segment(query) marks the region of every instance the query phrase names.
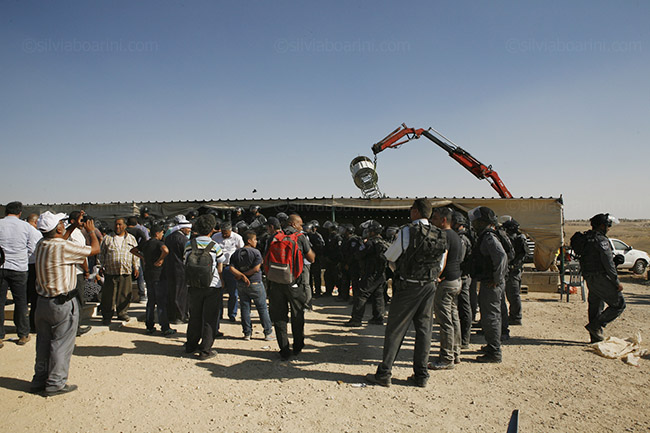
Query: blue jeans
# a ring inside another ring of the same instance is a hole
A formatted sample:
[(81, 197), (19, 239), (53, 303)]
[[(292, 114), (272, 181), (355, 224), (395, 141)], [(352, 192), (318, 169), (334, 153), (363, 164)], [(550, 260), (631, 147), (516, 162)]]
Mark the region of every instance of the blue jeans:
[(272, 333), (272, 325), (269, 314), (267, 305), (265, 288), (262, 282), (252, 282), (248, 287), (242, 282), (238, 282), (237, 284), (241, 309), (241, 315), (243, 332), (245, 336), (252, 334), (251, 314), (251, 300), (255, 304), (261, 323), (264, 329), (264, 334), (268, 335)]
[(14, 322), (18, 337), (26, 337), (30, 334), (29, 315), (27, 305), (27, 289), (28, 271), (18, 271), (6, 269), (0, 269), (0, 339), (5, 338), (5, 330), (4, 326), (5, 316), (4, 311), (7, 292), (10, 288), (15, 305), (14, 314)]
[(170, 329), (167, 311), (167, 288), (166, 284), (161, 284), (159, 280), (151, 281), (147, 280), (148, 298), (146, 306), (146, 317), (145, 322), (147, 329), (154, 329), (155, 319), (154, 321), (156, 308), (158, 313), (158, 319), (163, 332)]
[[(225, 291), (228, 295), (228, 318), (234, 321), (237, 315), (238, 307), (237, 297), (238, 299), (237, 286), (238, 286), (237, 281), (234, 277), (228, 266), (223, 271), (223, 286), (225, 289)], [(219, 310), (219, 315), (221, 316), (223, 310)]]

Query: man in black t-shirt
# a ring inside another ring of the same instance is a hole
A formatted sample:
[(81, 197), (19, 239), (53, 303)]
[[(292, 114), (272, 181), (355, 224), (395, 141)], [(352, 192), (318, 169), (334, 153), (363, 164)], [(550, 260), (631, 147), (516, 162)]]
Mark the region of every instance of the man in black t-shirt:
[(461, 291), (462, 282), (460, 266), (462, 249), (461, 240), (457, 234), (451, 227), (453, 211), (447, 207), (433, 209), (431, 221), (434, 225), (444, 230), (447, 237), (447, 245), (446, 260), (439, 278), (439, 283), (434, 298), (434, 309), (436, 321), (440, 327), (440, 353), (438, 359), (427, 366), (434, 370), (453, 369), (455, 364), (460, 363), (461, 331), (457, 305), (457, 298)]
[(241, 312), (242, 326), (245, 340), (250, 340), (252, 336), (251, 311), (251, 304), (254, 303), (264, 330), (265, 340), (269, 341), (273, 339), (272, 334), (272, 325), (268, 310), (265, 288), (262, 279), (261, 264), (262, 266), (262, 258), (261, 254), (257, 248), (257, 238), (256, 233), (252, 230), (248, 230), (243, 234), (244, 248), (237, 249), (230, 257), (230, 269), (237, 282)]
[(176, 333), (176, 330), (170, 328), (167, 312), (167, 295), (166, 284), (160, 284), (162, 271), (162, 267), (165, 257), (169, 254), (169, 250), (162, 240), (164, 229), (161, 225), (154, 225), (151, 230), (151, 238), (140, 243), (138, 247), (132, 249), (131, 252), (141, 258), (144, 263), (144, 278), (148, 287), (149, 295), (147, 300), (145, 322), (147, 328), (147, 332), (151, 334), (155, 332), (155, 326), (154, 321), (156, 306), (157, 308), (159, 321), (163, 335), (167, 336)]

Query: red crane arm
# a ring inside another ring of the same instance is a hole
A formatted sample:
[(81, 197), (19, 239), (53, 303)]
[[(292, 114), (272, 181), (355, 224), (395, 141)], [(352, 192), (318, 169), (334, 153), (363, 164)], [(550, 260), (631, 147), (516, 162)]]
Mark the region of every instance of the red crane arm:
[[(423, 135), (445, 150), (449, 155), (453, 159), (479, 179), (486, 179), (501, 198), (512, 198), (512, 194), (508, 190), (496, 171), (492, 170), (491, 166), (486, 166), (471, 155), (470, 153), (459, 147), (448, 143), (442, 140), (430, 132), (430, 130), (409, 128), (404, 123), (383, 139), (373, 145), (371, 149), (375, 155), (389, 148), (395, 148), (411, 140), (420, 138)], [(404, 141), (398, 141), (405, 137)]]

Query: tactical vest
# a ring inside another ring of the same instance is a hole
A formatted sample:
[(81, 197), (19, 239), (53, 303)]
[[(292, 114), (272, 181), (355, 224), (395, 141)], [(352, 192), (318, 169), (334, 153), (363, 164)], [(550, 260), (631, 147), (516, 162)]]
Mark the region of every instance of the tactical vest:
[(368, 249), (368, 255), (360, 262), (361, 270), (361, 275), (364, 277), (379, 277), (384, 276), (387, 262), (384, 253), (388, 248), (388, 243), (379, 236), (368, 238), (363, 248)]
[(480, 236), (473, 248), (471, 256), (471, 261), (472, 265), (470, 274), (473, 279), (480, 281), (491, 281), (495, 278), (493, 277), (494, 267), (490, 255), (483, 255), (481, 252), (481, 245), (490, 234), (495, 237), (495, 241), (500, 242), (494, 230), (485, 230)]
[(396, 272), (399, 277), (404, 280), (410, 280), (423, 282), (436, 280), (439, 272), (440, 260), (447, 247), (446, 234), (440, 229), (432, 225), (414, 224), (412, 223), (407, 226), (409, 230), (409, 242), (408, 246), (402, 246), (403, 251), (396, 263)]
[(605, 273), (605, 270), (601, 261), (600, 252), (602, 249), (601, 243), (609, 243), (607, 237), (593, 230), (590, 230), (585, 233), (584, 244), (584, 249), (580, 259), (581, 270), (584, 275), (591, 274)]

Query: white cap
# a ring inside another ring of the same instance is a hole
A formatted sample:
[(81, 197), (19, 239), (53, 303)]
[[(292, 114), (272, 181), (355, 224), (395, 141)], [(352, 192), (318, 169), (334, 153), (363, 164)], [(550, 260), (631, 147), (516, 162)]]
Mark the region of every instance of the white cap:
[(177, 225), (184, 224), (189, 224), (189, 222), (184, 215), (180, 214), (176, 216), (175, 215), (174, 219), (177, 224)]
[(37, 228), (42, 232), (47, 233), (55, 229), (60, 221), (68, 218), (68, 214), (62, 213), (54, 214), (49, 211), (46, 211), (39, 216), (37, 223)]
[(180, 229), (185, 228), (192, 228), (192, 224), (188, 222), (185, 222), (178, 224), (178, 228)]

